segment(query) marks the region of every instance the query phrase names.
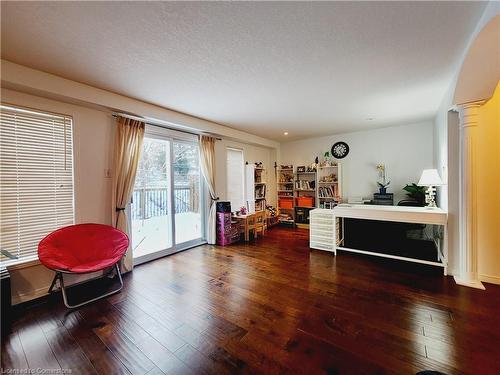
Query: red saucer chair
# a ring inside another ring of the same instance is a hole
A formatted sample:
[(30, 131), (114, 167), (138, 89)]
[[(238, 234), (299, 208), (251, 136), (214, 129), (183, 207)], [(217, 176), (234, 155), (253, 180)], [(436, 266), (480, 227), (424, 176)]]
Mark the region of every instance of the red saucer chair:
[[(59, 229), (46, 236), (38, 245), (38, 253), (39, 259), (42, 264), (56, 273), (48, 292), (52, 292), (58, 279), (64, 303), (69, 308), (76, 308), (118, 292), (122, 289), (123, 283), (118, 264), (126, 252), (129, 245), (129, 240), (127, 235), (121, 231), (108, 225), (96, 224), (78, 224)], [(104, 294), (75, 305), (69, 305), (63, 278), (63, 274), (83, 274), (96, 272), (109, 269), (108, 274), (115, 269), (120, 283), (120, 287)]]

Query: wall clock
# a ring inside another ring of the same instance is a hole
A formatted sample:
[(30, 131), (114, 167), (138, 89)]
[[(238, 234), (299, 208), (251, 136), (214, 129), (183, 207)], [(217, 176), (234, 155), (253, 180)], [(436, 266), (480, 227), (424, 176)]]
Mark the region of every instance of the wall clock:
[(341, 159), (347, 156), (349, 152), (349, 146), (344, 142), (337, 142), (332, 146), (331, 151), (332, 156), (333, 156), (338, 159)]

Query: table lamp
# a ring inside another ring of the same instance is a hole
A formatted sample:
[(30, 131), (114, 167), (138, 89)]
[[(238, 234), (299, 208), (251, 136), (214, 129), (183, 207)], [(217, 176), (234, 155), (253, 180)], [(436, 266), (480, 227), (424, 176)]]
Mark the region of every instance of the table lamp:
[(427, 208), (436, 208), (435, 198), (435, 194), (436, 190), (435, 186), (444, 185), (444, 184), (439, 175), (437, 169), (425, 169), (422, 174), (418, 183), (419, 186), (427, 186), (426, 197)]

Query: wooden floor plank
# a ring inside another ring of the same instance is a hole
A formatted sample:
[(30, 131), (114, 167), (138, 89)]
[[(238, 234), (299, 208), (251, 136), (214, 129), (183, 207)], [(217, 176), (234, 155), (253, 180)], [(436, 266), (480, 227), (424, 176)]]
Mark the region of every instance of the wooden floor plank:
[(79, 315), (78, 311), (73, 311), (69, 314), (64, 316), (62, 323), (82, 349), (91, 362), (94, 367), (99, 374), (109, 374), (118, 375), (131, 373), (115, 355), (100, 339), (95, 333), (92, 326)]
[(2, 369), (27, 369), (29, 368), (25, 354), (19, 337), (16, 331), (15, 333), (11, 333), (8, 337), (2, 339), (1, 361), (1, 365)]
[(133, 374), (143, 375), (152, 370), (155, 366), (133, 342), (120, 330), (116, 328), (109, 320), (106, 313), (102, 314), (99, 308), (102, 304), (95, 304), (84, 307), (78, 312), (87, 322), (95, 333), (106, 346), (125, 366)]
[(18, 333), (27, 361), (29, 368), (34, 369), (44, 369), (57, 371), (61, 369), (61, 368), (49, 344), (43, 331), (33, 315), (29, 323), (19, 328)]
[(56, 329), (45, 332), (48, 343), (54, 354), (62, 369), (66, 370), (70, 369), (74, 372), (77, 368), (79, 374), (97, 374), (97, 371), (86, 356), (83, 351), (73, 338), (63, 326), (61, 329)]

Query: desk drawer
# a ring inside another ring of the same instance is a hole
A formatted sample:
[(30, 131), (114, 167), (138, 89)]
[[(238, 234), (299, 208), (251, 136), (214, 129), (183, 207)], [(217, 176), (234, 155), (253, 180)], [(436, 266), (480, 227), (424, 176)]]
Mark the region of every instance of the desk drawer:
[(311, 213), (311, 217), (314, 218), (325, 220), (332, 220), (333, 216), (333, 214), (325, 213), (315, 213), (314, 211), (312, 212)]
[(310, 228), (310, 235), (316, 237), (316, 236), (328, 238), (333, 238), (333, 230), (323, 231), (325, 230), (319, 230), (314, 228)]
[(333, 219), (330, 218), (329, 220), (325, 219), (319, 219), (315, 217), (312, 217), (310, 221), (312, 225), (313, 224), (327, 226), (333, 228)]
[(328, 231), (333, 233), (333, 225), (329, 225), (315, 222), (312, 222), (310, 228), (312, 229), (310, 230)]

